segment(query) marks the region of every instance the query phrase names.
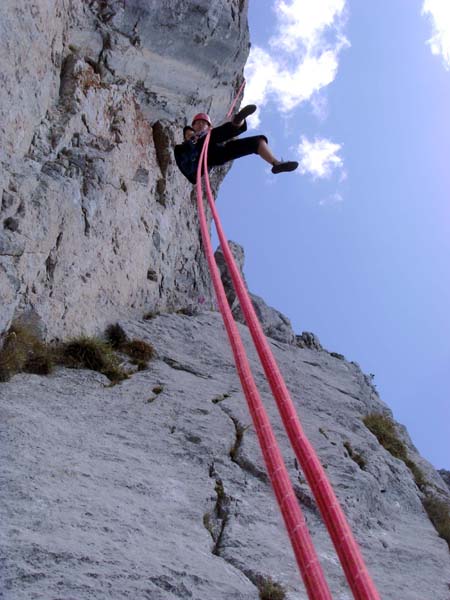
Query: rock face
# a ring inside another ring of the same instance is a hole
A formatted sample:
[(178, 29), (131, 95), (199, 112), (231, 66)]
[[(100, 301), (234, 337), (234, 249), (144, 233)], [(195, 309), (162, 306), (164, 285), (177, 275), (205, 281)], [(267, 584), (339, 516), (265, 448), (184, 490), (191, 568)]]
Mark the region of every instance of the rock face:
[[(3, 476), (0, 498), (2, 581), (5, 600), (36, 598), (119, 599), (124, 598), (218, 600), (256, 600), (260, 597), (255, 584), (259, 576), (270, 577), (285, 586), (287, 600), (307, 600), (264, 468), (260, 452), (236, 373), (219, 314), (208, 312), (196, 316), (162, 315), (152, 320), (121, 322), (129, 336), (152, 342), (158, 353), (148, 369), (111, 388), (106, 377), (92, 372), (61, 369), (49, 377), (19, 375), (0, 386), (0, 429)], [(270, 341), (306, 431), (316, 449), (354, 531), (381, 598), (449, 600), (450, 560), (447, 544), (440, 539), (422, 507), (421, 493), (404, 463), (390, 455), (364, 425), (361, 418), (369, 412), (389, 412), (357, 365), (333, 357), (328, 352)], [(245, 326), (239, 325), (253, 369), (334, 597), (348, 600), (352, 598), (313, 499), (287, 441)], [(428, 482), (444, 496), (449, 493), (437, 472), (418, 455), (405, 433), (409, 457), (420, 466)], [(355, 460), (355, 452), (364, 458), (363, 469)]]
[[(248, 50), (247, 1), (194, 0), (128, 1), (39, 0), (35, 2), (6, 0), (0, 5), (0, 163), (0, 333), (17, 315), (29, 313), (41, 322), (47, 338), (94, 332), (116, 317), (211, 302), (211, 289), (201, 248), (192, 187), (175, 167), (172, 146), (181, 139), (181, 128), (198, 110), (208, 110), (216, 121), (223, 117), (239, 83)], [(224, 173), (218, 170), (213, 180), (216, 187)]]
[(440, 472), (439, 473), (442, 478), (446, 484), (450, 491), (450, 471), (443, 469), (438, 471)]

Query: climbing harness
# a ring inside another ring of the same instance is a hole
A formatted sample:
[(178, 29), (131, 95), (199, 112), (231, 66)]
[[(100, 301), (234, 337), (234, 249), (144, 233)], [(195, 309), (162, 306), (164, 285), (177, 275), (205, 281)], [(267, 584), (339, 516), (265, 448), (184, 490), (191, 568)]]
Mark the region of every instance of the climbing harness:
[[(343, 512), (314, 449), (305, 435), (288, 390), (257, 317), (245, 285), (229, 248), (215, 204), (209, 180), (207, 156), (211, 130), (207, 134), (202, 150), (197, 170), (196, 195), (202, 239), (218, 304), (228, 336), (241, 382), (258, 438), (271, 483), (284, 520), (299, 568), (310, 600), (331, 600), (331, 595), (282, 457), (267, 414), (263, 405), (252, 374), (246, 352), (228, 303), (213, 252), (204, 210), (201, 177), (203, 173), (207, 200), (215, 223), (222, 251), (247, 324), (275, 400), (292, 447), (314, 496), (337, 553), (355, 600), (381, 600), (366, 567), (360, 551)], [(245, 85), (244, 80), (227, 114), (229, 118)]]

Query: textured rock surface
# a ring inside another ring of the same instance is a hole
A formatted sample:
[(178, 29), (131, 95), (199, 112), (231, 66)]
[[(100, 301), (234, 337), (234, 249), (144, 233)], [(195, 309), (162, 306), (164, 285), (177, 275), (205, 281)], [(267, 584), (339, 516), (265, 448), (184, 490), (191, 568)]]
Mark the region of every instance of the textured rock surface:
[(319, 351), (323, 349), (321, 344), (319, 340), (316, 335), (310, 332), (304, 332), (300, 335), (295, 335), (295, 341), (296, 345), (301, 348), (307, 348)]
[[(180, 128), (197, 110), (209, 110), (216, 121), (224, 115), (238, 83), (248, 51), (247, 2), (210, 0), (113, 1), (51, 0), (3, 0), (0, 6), (0, 333), (7, 327), (14, 315), (29, 311), (40, 318), (48, 337), (94, 331), (115, 316), (140, 315), (146, 310), (171, 308), (211, 301), (211, 290), (201, 249), (192, 187), (177, 170), (171, 148), (181, 138)], [(214, 180), (216, 186), (222, 177), (219, 169)]]
[[(269, 306), (262, 298), (250, 292), (250, 296), (253, 306), (264, 331), (268, 336), (279, 341), (287, 343), (294, 343), (296, 337), (294, 333), (289, 319), (279, 311), (274, 308)], [(215, 253), (215, 257), (221, 276), (227, 298), (234, 317), (237, 321), (245, 324), (245, 319), (230, 276), (221, 248), (219, 247)], [(245, 253), (243, 247), (233, 241), (229, 241), (229, 247), (243, 278), (245, 279), (243, 272), (245, 261)]]
[(450, 471), (443, 469), (438, 471), (440, 472), (439, 473), (449, 489), (450, 491)]
[[(20, 375), (0, 386), (2, 485), (0, 489), (1, 544), (5, 600), (62, 598), (93, 599), (147, 598), (153, 600), (197, 599), (258, 600), (258, 593), (253, 583), (258, 574), (272, 577), (286, 586), (288, 600), (307, 599), (265, 474), (259, 449), (235, 372), (219, 315), (206, 313), (194, 317), (163, 315), (152, 320), (122, 322), (129, 335), (153, 342), (159, 355), (149, 369), (112, 388), (103, 376), (87, 371), (60, 370), (50, 377)], [(384, 450), (360, 419), (370, 411), (388, 411), (358, 367), (326, 352), (271, 341), (272, 346), (299, 411), (304, 428), (316, 448), (354, 530), (382, 598), (409, 600), (449, 600), (450, 560), (446, 543), (439, 538), (422, 507), (420, 494), (407, 467)], [(335, 598), (350, 600), (350, 594), (308, 488), (288, 446), (253, 351), (251, 361), (321, 559)], [(428, 481), (445, 495), (445, 485), (438, 473), (418, 455), (404, 432), (411, 458), (421, 466)], [(348, 445), (367, 461), (364, 471), (349, 456)], [(252, 348), (247, 329), (239, 325), (247, 348)]]

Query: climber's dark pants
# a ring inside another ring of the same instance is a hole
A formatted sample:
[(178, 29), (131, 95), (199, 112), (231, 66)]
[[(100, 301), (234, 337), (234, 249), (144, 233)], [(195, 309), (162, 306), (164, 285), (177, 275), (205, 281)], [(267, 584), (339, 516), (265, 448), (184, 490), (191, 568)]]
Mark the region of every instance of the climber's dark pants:
[(209, 166), (218, 166), (235, 159), (252, 154), (257, 154), (260, 141), (264, 140), (268, 143), (266, 136), (262, 135), (248, 137), (241, 139), (230, 139), (242, 132), (242, 128), (235, 128), (230, 121), (218, 127), (212, 129), (208, 154), (208, 162)]

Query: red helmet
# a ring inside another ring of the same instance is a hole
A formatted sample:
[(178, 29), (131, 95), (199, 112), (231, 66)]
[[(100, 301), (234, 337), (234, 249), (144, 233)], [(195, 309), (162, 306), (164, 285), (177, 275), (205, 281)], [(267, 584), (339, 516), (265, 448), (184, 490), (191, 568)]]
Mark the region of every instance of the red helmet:
[(197, 113), (199, 114), (195, 115), (192, 121), (192, 125), (193, 125), (195, 121), (202, 120), (206, 121), (212, 128), (212, 123), (210, 118), (208, 114), (204, 113)]

